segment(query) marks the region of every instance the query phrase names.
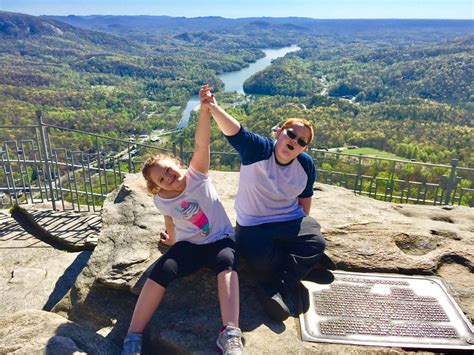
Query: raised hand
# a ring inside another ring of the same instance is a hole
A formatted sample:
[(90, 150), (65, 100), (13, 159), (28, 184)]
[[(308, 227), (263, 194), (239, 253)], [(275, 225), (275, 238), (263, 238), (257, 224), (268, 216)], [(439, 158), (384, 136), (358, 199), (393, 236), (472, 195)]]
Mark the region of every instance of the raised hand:
[(206, 109), (217, 123), (220, 129), (225, 135), (230, 136), (237, 134), (240, 130), (240, 123), (223, 109), (218, 105), (215, 95), (211, 92), (212, 88), (207, 85), (203, 85), (200, 90), (200, 94), (201, 112), (206, 112)]
[(208, 108), (212, 107), (217, 105), (217, 100), (216, 102), (215, 95), (210, 91), (214, 88), (206, 84), (201, 87), (199, 94), (201, 106), (204, 106), (209, 105)]
[(200, 102), (201, 104), (205, 101), (209, 99), (213, 94), (212, 95), (211, 91), (213, 88), (206, 84), (202, 86), (201, 87), (199, 93)]

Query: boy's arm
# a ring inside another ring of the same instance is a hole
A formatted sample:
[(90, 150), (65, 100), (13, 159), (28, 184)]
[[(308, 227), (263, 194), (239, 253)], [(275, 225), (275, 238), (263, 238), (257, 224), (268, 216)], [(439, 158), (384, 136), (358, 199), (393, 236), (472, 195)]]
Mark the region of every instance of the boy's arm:
[(312, 204), (312, 198), (314, 189), (314, 185), (316, 178), (316, 171), (313, 159), (309, 155), (305, 154), (299, 154), (298, 159), (301, 164), (307, 175), (307, 179), (306, 186), (303, 192), (299, 195), (298, 200), (298, 204), (303, 207), (304, 212), (307, 217), (310, 212)]
[(206, 102), (206, 106), (208, 106), (211, 113), (214, 119), (218, 125), (223, 134), (227, 136), (233, 136), (237, 134), (240, 130), (241, 125), (238, 121), (218, 105), (214, 95), (212, 94), (210, 98)]
[[(198, 121), (195, 133), (195, 143), (193, 156), (191, 160), (190, 165), (196, 170), (202, 173), (207, 174), (209, 169), (210, 159), (210, 142), (211, 120), (211, 116), (208, 105), (201, 105), (199, 113)], [(205, 94), (201, 88), (200, 94), (201, 96)]]
[(165, 232), (161, 232), (160, 235), (161, 242), (167, 245), (172, 245), (176, 243), (176, 235), (175, 226), (172, 217), (168, 215), (164, 215), (165, 226), (166, 230)]
[(306, 216), (308, 216), (310, 212), (312, 203), (312, 197), (308, 197), (304, 198), (298, 198), (298, 204), (303, 207), (304, 212)]

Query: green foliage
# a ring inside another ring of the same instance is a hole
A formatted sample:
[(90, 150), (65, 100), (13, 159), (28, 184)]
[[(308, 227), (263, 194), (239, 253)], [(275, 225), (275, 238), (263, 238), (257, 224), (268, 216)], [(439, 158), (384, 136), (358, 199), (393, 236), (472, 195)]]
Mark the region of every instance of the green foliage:
[(326, 78), (329, 83), (329, 95), (337, 97), (355, 97), (357, 101), (366, 103), (413, 98), (422, 98), (472, 109), (472, 103), (474, 95), (474, 89), (471, 84), (474, 73), (474, 60), (471, 55), (474, 48), (474, 36), (468, 36), (453, 40), (430, 43), (421, 43), (415, 44), (408, 42), (392, 45), (384, 44), (382, 35), (374, 41), (357, 40), (331, 44), (325, 43), (324, 47), (319, 44), (308, 43), (304, 51), (296, 53), (309, 65), (308, 77), (315, 77)]
[[(126, 26), (104, 27), (116, 34), (93, 32), (43, 18), (0, 12), (0, 43), (2, 47), (0, 73), (0, 124), (33, 124), (37, 108), (43, 111), (46, 122), (69, 128), (125, 138), (132, 134), (148, 133), (153, 129), (174, 129), (190, 95), (196, 94), (201, 84), (208, 83), (222, 90), (217, 74), (242, 68), (264, 55), (256, 48), (275, 47), (296, 43), (303, 49), (277, 60), (269, 67), (248, 80), (244, 88), (250, 93), (272, 96), (247, 99), (230, 95), (219, 96), (220, 102), (228, 103), (228, 110), (248, 128), (265, 135), (271, 134), (270, 128), (289, 117), (302, 116), (311, 120), (316, 126), (315, 146), (337, 147), (351, 145), (376, 149), (408, 159), (447, 164), (454, 156), (467, 165), (474, 161), (473, 102), (474, 40), (466, 23), (435, 21), (318, 22), (307, 19), (277, 19), (230, 21), (218, 18), (183, 20), (173, 25), (171, 19), (156, 19), (170, 22), (162, 26), (154, 25), (146, 19), (117, 18), (117, 23), (142, 20), (148, 24), (129, 32)], [(94, 142), (73, 133), (58, 139), (57, 144), (66, 144), (72, 148), (93, 150)], [(183, 142), (185, 149), (192, 150), (194, 127), (192, 123), (180, 137), (171, 137), (169, 144)], [(214, 126), (213, 131), (213, 149), (228, 152), (232, 151)], [(2, 131), (3, 139), (32, 138), (32, 132)], [(231, 154), (217, 162), (226, 167), (234, 166), (235, 156)], [(94, 18), (97, 29), (108, 19)], [(66, 20), (81, 23), (81, 18), (62, 18)], [(203, 22), (208, 30), (202, 31)]]
[(244, 91), (249, 94), (272, 95), (303, 96), (307, 96), (322, 89), (320, 82), (313, 77), (308, 69), (308, 64), (301, 60), (294, 60), (290, 61), (276, 61), (277, 64), (266, 69), (254, 75), (244, 83)]
[[(153, 129), (173, 129), (179, 121), (181, 113), (190, 95), (196, 94), (202, 84), (207, 83), (222, 89), (222, 84), (217, 78), (217, 73), (240, 69), (264, 55), (262, 51), (238, 46), (232, 49), (211, 48), (207, 42), (198, 47), (173, 41), (171, 36), (150, 37), (145, 41), (139, 42), (128, 37), (88, 31), (42, 18), (0, 12), (0, 36), (1, 53), (0, 82), (0, 125), (36, 124), (35, 110), (42, 109), (45, 122), (68, 128), (126, 138), (132, 134), (148, 133)], [(57, 139), (72, 148), (91, 148), (90, 143), (79, 135), (73, 135), (65, 139)], [(17, 132), (9, 130), (2, 134), (2, 138), (15, 139), (33, 138), (32, 132)]]

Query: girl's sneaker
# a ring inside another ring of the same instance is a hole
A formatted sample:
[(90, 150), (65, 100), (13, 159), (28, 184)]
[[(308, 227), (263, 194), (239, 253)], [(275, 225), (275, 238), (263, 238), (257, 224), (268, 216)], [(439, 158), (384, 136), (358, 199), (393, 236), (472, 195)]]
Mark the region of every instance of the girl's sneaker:
[(136, 333), (131, 333), (133, 334), (128, 334), (125, 338), (123, 342), (123, 345), (121, 355), (140, 355), (142, 354), (141, 350), (142, 346), (142, 334)]
[(220, 332), (216, 343), (219, 350), (221, 354), (228, 355), (240, 355), (244, 354), (243, 349), (243, 344), (241, 338), (241, 331), (238, 327), (226, 326)]

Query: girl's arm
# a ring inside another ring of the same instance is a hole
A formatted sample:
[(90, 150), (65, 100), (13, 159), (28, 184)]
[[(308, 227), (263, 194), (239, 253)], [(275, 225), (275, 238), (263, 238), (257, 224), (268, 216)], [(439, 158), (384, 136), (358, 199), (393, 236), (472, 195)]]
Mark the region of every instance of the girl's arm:
[(176, 232), (174, 223), (172, 217), (168, 215), (164, 215), (164, 218), (166, 231), (160, 233), (160, 239), (163, 244), (168, 245), (172, 245), (176, 243)]
[[(211, 115), (209, 109), (206, 105), (201, 105), (199, 113), (199, 117), (195, 133), (195, 141), (194, 152), (190, 164), (194, 169), (202, 173), (207, 174), (209, 169), (210, 159), (210, 141), (211, 119)], [(203, 86), (200, 91), (200, 99), (203, 103), (203, 98), (208, 92), (207, 86)]]
[(206, 97), (205, 104), (209, 109), (213, 117), (223, 134), (227, 136), (233, 136), (237, 134), (240, 130), (241, 125), (238, 121), (219, 106), (215, 98), (215, 94), (210, 94), (212, 95)]

